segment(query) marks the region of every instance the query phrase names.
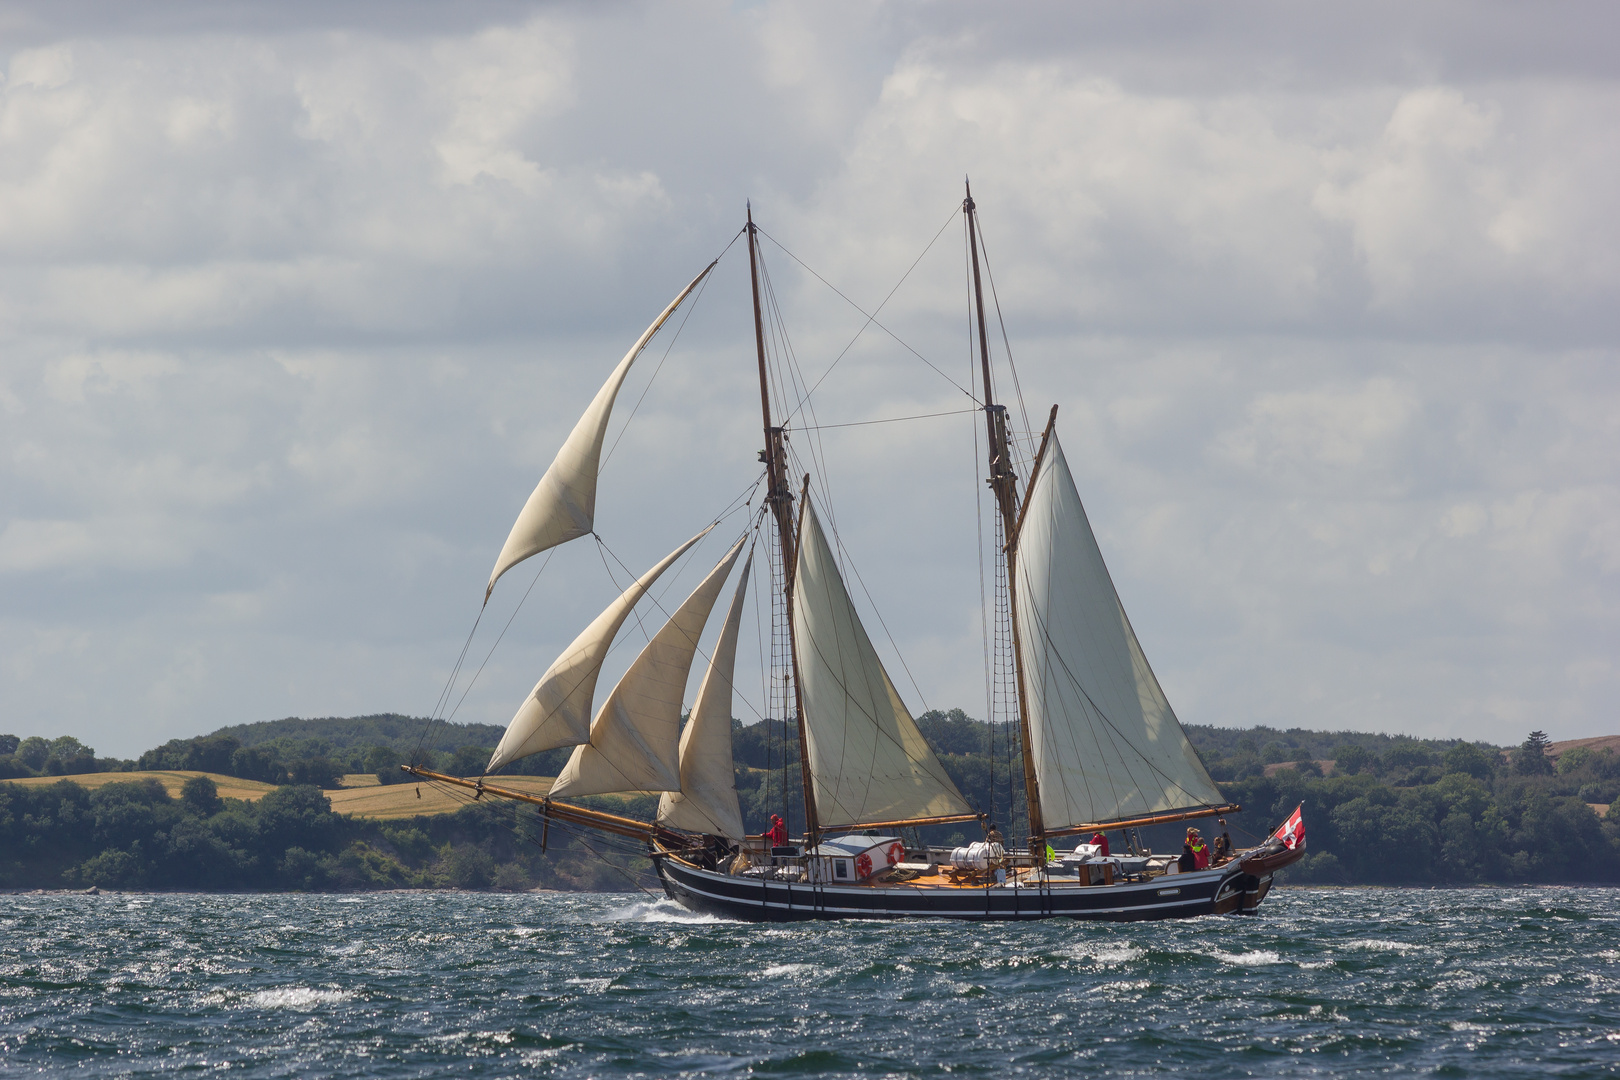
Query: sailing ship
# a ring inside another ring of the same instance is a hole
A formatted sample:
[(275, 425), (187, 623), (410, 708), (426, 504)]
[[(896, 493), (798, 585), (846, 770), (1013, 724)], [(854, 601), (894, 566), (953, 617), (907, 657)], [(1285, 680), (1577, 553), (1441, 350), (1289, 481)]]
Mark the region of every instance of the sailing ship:
[[(759, 507), (742, 535), (653, 635), (598, 708), (593, 705), (602, 664), (627, 618), (665, 572), (717, 525), (685, 541), (631, 584), (561, 653), (519, 707), (481, 777), (455, 777), (407, 764), (416, 778), (534, 805), (545, 823), (594, 829), (642, 842), (668, 897), (695, 911), (749, 920), (927, 917), (991, 920), (1061, 917), (1128, 920), (1255, 912), (1280, 869), (1304, 856), (1304, 826), (1299, 811), (1262, 843), (1210, 862), (1143, 849), (1138, 829), (1235, 812), (1206, 771), (1150, 667), (1113, 584), (1065, 457), (1053, 407), (1023, 477), (1006, 407), (996, 401), (980, 265), (982, 238), (970, 187), (962, 204), (972, 271), (972, 332), (978, 360), (976, 399), (986, 434), (998, 587), (1003, 591), (1027, 825), (1024, 845), (1006, 844), (986, 807), (970, 805), (911, 715), (865, 629), (846, 583), (811, 475), (789, 476), (788, 427), (776, 416), (761, 297), (762, 255), (750, 205), (745, 223), (764, 437)], [(742, 555), (752, 536), (764, 545), (767, 587), (787, 646), (776, 698), (797, 738), (804, 829), (793, 841), (746, 833), (736, 787), (732, 740), (736, 647), (756, 551)], [(485, 605), (503, 575), (521, 561), (594, 531), (597, 480), (610, 414), (628, 373), (653, 337), (715, 268), (718, 258), (686, 285), (619, 362), (561, 448), (514, 523), (486, 585)], [(498, 770), (527, 756), (567, 746), (572, 754), (544, 797), (501, 785)], [(690, 711), (684, 711), (684, 694), (705, 627), (738, 563), (741, 569)], [(656, 821), (644, 821), (578, 804), (585, 795), (659, 793)], [(981, 842), (935, 847), (920, 840), (926, 827), (970, 823), (985, 830)], [(1115, 854), (1074, 838), (1121, 834), (1127, 849)]]

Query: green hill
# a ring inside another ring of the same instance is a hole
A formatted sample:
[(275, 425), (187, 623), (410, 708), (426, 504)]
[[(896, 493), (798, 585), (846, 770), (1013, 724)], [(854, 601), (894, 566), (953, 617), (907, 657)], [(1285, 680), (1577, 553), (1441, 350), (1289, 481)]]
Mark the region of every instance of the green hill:
[(211, 732), (209, 737), (231, 737), (244, 747), (319, 742), (327, 753), (384, 746), (407, 752), (414, 750), (426, 731), (430, 734), (425, 748), (441, 752), (453, 752), (465, 746), (494, 747), (504, 731), (501, 727), (485, 724), (433, 723), (430, 733), (428, 719), (390, 713), (354, 717), (290, 718), (226, 726)]

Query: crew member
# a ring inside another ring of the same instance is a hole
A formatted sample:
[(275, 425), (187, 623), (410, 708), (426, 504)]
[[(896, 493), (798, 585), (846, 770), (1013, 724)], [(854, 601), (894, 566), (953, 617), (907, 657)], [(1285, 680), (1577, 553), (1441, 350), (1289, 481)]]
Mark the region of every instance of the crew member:
[(1192, 851), (1196, 870), (1208, 869), (1210, 863), (1209, 850), (1202, 838), (1197, 828), (1189, 828), (1187, 835), (1186, 846)]
[(1216, 866), (1230, 857), (1232, 852), (1232, 843), (1227, 826), (1226, 819), (1218, 819), (1218, 823), (1222, 828), (1222, 834), (1215, 839), (1212, 861)]
[(1196, 868), (1196, 859), (1191, 846), (1190, 836), (1184, 843), (1183, 851), (1178, 860), (1178, 871), (1182, 873), (1188, 873)]
[(1098, 831), (1090, 838), (1090, 843), (1097, 846), (1098, 850), (1097, 854), (1103, 857), (1110, 857), (1110, 851), (1109, 842), (1106, 836), (1102, 831)]
[(787, 846), (788, 841), (787, 831), (782, 818), (778, 815), (772, 815), (772, 825), (765, 835), (766, 839), (771, 847)]

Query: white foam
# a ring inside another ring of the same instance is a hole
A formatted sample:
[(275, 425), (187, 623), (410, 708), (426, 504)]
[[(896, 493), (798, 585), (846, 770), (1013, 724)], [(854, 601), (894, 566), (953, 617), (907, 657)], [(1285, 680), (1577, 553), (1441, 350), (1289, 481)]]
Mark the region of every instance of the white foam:
[(1404, 953), (1415, 951), (1421, 951), (1424, 947), (1400, 942), (1378, 939), (1361, 939), (1346, 942), (1342, 944), (1342, 948), (1359, 949), (1369, 951), (1392, 952)]
[(765, 977), (772, 978), (796, 974), (814, 969), (814, 965), (806, 963), (782, 963), (766, 967), (761, 973)]
[(1250, 967), (1283, 963), (1283, 958), (1274, 950), (1254, 950), (1248, 952), (1233, 954), (1218, 952), (1211, 953), (1214, 957), (1224, 962), (1235, 966)]
[(593, 978), (572, 978), (565, 980), (566, 984), (580, 987), (587, 993), (603, 993), (612, 985), (612, 977), (595, 977)]
[(253, 992), (242, 999), (245, 1005), (262, 1008), (287, 1008), (300, 1011), (308, 1011), (323, 1005), (329, 1005), (348, 1000), (354, 996), (346, 991), (326, 990), (305, 987), (284, 987)]
[(675, 923), (693, 925), (708, 925), (735, 922), (739, 920), (724, 919), (711, 915), (693, 912), (673, 901), (662, 899), (655, 901), (635, 902), (627, 907), (610, 910), (606, 917), (613, 921), (656, 923)]
[(1063, 954), (1077, 960), (1090, 960), (1102, 965), (1113, 965), (1126, 963), (1139, 958), (1143, 955), (1143, 950), (1129, 945), (1109, 944), (1093, 946), (1076, 946), (1063, 950)]

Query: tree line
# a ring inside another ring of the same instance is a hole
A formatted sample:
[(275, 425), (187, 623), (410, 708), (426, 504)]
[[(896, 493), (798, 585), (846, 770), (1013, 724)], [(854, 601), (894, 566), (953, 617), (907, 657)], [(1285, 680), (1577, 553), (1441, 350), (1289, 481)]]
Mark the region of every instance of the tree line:
[[(90, 791), (69, 779), (43, 786), (0, 784), (0, 888), (79, 888), (301, 891), (442, 888), (525, 890), (537, 887), (589, 891), (617, 891), (652, 884), (645, 862), (598, 836), (583, 836), (556, 825), (547, 830), (532, 808), (490, 800), (470, 804), (455, 813), (381, 822), (336, 815), (320, 788), (309, 785), (283, 785), (254, 801), (221, 798), (211, 778), (190, 777), (176, 799), (153, 777), (109, 783)], [(590, 798), (582, 801), (613, 812), (652, 813), (652, 807)]]
[[(379, 731), (351, 724), (346, 734), (329, 738), (306, 726), (292, 734), (261, 730), (253, 746), (231, 733), (172, 741), (120, 766), (192, 770), (264, 780), (281, 786), (256, 803), (221, 800), (205, 777), (188, 783), (187, 794), (172, 800), (155, 781), (107, 785), (91, 793), (69, 782), (41, 788), (0, 785), (0, 884), (16, 887), (91, 885), (206, 888), (375, 888), (451, 884), (478, 887), (623, 887), (630, 876), (646, 885), (645, 862), (608, 856), (600, 837), (548, 834), (544, 853), (524, 809), (487, 800), (457, 814), (378, 824), (332, 814), (319, 790), (344, 773), (375, 772), (383, 782), (410, 781), (397, 767), (415, 748), (363, 743)], [(1256, 842), (1303, 801), (1310, 854), (1286, 873), (1289, 881), (1318, 883), (1451, 884), (1620, 880), (1620, 754), (1575, 747), (1554, 759), (1540, 731), (1509, 751), (1482, 743), (1262, 729), (1243, 731), (1189, 727), (1189, 734), (1226, 798), (1246, 808), (1229, 819), (1238, 842)], [(952, 709), (919, 716), (919, 725), (970, 804), (990, 814), (1011, 837), (1023, 826), (1023, 789), (1015, 725), (985, 723)], [(732, 731), (739, 800), (749, 832), (763, 832), (775, 812), (802, 829), (802, 792), (796, 731), (768, 719)], [(96, 757), (74, 738), (32, 742), (0, 735), (0, 760), (45, 776)], [(457, 775), (479, 775), (489, 758), (489, 745), (438, 743), (419, 752), (428, 766)], [(521, 760), (512, 771), (555, 776), (571, 751), (562, 749)], [(920, 831), (915, 840), (952, 845), (979, 837), (972, 823)], [(604, 809), (650, 821), (655, 799), (598, 801)], [(1179, 825), (1144, 831), (1143, 841), (1158, 850), (1179, 850)], [(1601, 819), (1591, 806), (1609, 804), (1617, 808)]]

